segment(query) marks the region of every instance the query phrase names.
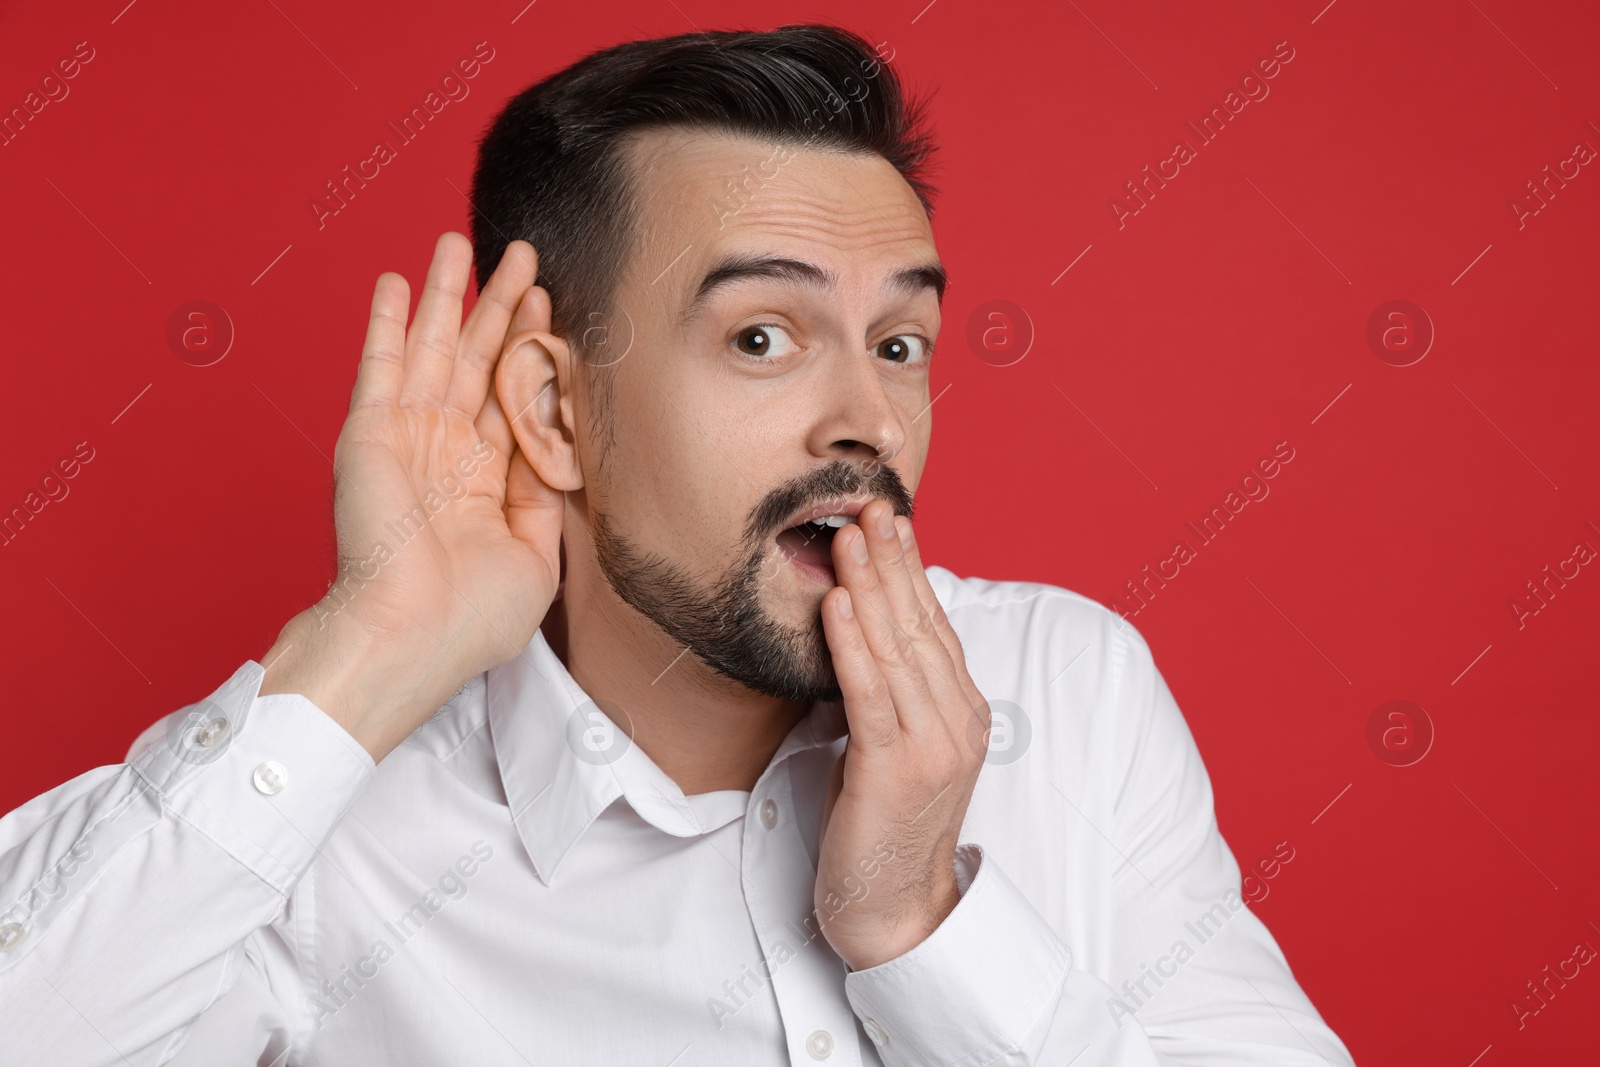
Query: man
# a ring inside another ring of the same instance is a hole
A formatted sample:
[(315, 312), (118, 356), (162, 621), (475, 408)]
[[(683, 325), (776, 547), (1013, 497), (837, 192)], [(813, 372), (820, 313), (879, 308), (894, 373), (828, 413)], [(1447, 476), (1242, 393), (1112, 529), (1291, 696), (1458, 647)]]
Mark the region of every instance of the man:
[[(335, 449), (339, 579), (211, 696), (147, 729), (121, 766), (98, 768), (27, 804), (0, 823), (0, 1054), (4, 1064), (1050, 1064), (1351, 1063), (1240, 896), (1240, 870), (1216, 828), (1206, 770), (1144, 640), (1111, 611), (1046, 584), (965, 579), (922, 562), (909, 518), (932, 434), (929, 376), (945, 279), (928, 223), (927, 134), (883, 58), (859, 37), (817, 26), (634, 42), (593, 55), (512, 99), (483, 140), (473, 191), (474, 237), (441, 236), (410, 329), (405, 279), (381, 275), (347, 420)], [(462, 325), (470, 254), (486, 284)]]

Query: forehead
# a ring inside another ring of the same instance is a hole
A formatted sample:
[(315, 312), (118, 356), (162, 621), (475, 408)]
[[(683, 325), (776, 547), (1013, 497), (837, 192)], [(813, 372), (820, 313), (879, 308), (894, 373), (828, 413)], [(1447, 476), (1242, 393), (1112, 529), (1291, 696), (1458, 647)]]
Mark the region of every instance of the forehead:
[(829, 268), (847, 284), (874, 285), (879, 278), (902, 267), (936, 258), (929, 219), (914, 191), (887, 160), (875, 154), (806, 147), (717, 132), (668, 128), (634, 134), (630, 148), (636, 194), (636, 248), (628, 274), (677, 295), (699, 277), (695, 270), (731, 252), (791, 254)]

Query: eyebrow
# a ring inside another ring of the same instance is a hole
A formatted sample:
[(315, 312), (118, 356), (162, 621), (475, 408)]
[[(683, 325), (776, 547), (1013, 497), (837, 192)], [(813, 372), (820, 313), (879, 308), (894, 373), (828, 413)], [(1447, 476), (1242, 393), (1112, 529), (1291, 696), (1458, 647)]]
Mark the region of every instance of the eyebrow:
[[(703, 277), (683, 316), (685, 322), (694, 317), (716, 292), (730, 285), (749, 279), (765, 279), (806, 287), (826, 289), (837, 286), (837, 276), (824, 268), (805, 261), (776, 256), (736, 254), (722, 260)], [(941, 302), (948, 282), (947, 273), (940, 263), (932, 261), (896, 271), (885, 283), (885, 289), (911, 295), (931, 288)]]

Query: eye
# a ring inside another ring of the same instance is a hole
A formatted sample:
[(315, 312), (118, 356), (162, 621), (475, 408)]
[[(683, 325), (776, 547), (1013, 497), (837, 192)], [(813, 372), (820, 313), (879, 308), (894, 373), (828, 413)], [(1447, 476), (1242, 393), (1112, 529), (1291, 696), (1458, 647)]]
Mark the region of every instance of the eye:
[(797, 346), (784, 328), (770, 324), (762, 324), (746, 327), (735, 336), (735, 345), (743, 355), (773, 358), (784, 356), (795, 350)]
[(916, 335), (896, 335), (880, 343), (877, 347), (878, 354), (887, 360), (903, 363), (916, 363), (926, 358), (929, 346), (927, 339)]

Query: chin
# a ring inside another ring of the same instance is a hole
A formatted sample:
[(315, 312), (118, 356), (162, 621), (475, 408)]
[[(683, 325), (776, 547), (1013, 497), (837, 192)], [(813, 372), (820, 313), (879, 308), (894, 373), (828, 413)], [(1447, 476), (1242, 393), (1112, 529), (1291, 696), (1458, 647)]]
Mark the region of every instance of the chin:
[(820, 594), (802, 599), (813, 601), (808, 605), (803, 603), (792, 608), (793, 618), (786, 618), (768, 611), (774, 633), (782, 632), (782, 639), (767, 644), (758, 666), (745, 659), (742, 681), (749, 687), (764, 694), (782, 699), (808, 702), (841, 700), (842, 696), (819, 610)]

